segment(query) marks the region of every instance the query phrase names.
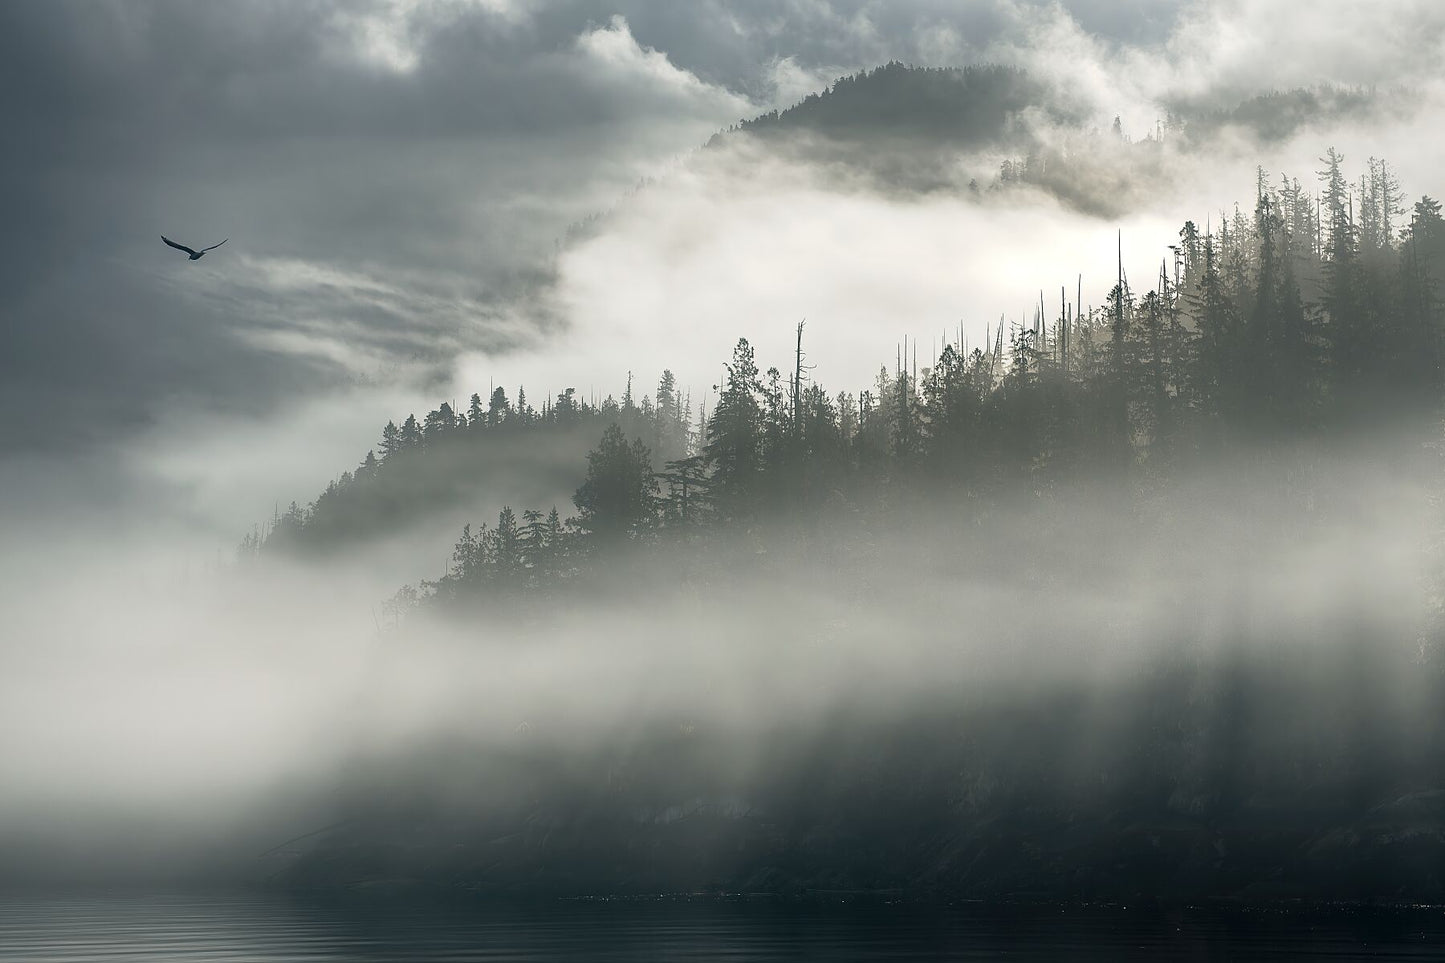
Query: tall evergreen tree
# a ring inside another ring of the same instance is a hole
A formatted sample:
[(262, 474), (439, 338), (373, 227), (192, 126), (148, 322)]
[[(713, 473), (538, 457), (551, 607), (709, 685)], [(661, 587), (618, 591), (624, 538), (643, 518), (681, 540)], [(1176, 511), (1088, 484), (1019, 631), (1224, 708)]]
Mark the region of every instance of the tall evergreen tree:
[(495, 428), (499, 427), (508, 421), (512, 412), (504, 387), (496, 386), (490, 396), (486, 416), (486, 423), (489, 428)]
[(408, 449), (420, 448), (423, 440), (422, 430), (413, 413), (409, 414), (402, 426), (400, 432), (401, 448)]
[(759, 400), (762, 390), (753, 349), (746, 339), (740, 339), (734, 350), (732, 362), (726, 366), (727, 377), (707, 429), (706, 457), (713, 470), (712, 484), (713, 496), (720, 510), (729, 517), (749, 514), (751, 500), (756, 491), (762, 459), (762, 411)]
[(406, 447), (401, 431), (397, 427), (394, 422), (388, 421), (382, 432), (380, 446), (383, 462), (401, 451)]
[(629, 445), (619, 425), (613, 423), (605, 429), (598, 446), (588, 454), (586, 479), (573, 497), (579, 512), (578, 523), (596, 544), (610, 544), (643, 534), (648, 530), (655, 514), (658, 487), (651, 465), (651, 453), (639, 438)]

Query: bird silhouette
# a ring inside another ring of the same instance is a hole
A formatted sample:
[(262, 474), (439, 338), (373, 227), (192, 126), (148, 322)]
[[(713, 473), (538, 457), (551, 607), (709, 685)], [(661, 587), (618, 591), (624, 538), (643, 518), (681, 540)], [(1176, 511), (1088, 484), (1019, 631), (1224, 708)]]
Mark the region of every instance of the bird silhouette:
[(173, 241), (162, 235), (161, 238), (164, 243), (169, 246), (187, 253), (190, 260), (199, 260), (205, 253), (218, 247), (225, 243), (229, 238), (218, 243), (202, 249), (198, 251)]

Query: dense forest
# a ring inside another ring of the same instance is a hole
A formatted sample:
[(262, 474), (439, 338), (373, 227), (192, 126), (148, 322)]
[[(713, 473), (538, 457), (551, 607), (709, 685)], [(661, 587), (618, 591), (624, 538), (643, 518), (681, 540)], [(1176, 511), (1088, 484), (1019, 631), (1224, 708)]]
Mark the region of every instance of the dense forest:
[[(560, 437), (588, 439), (570, 512), (542, 503), (463, 529), (444, 575), (398, 593), (387, 609), (398, 639), (437, 623), (538, 644), (582, 615), (592, 647), (621, 660), (638, 639), (658, 634), (654, 673), (679, 640), (718, 646), (799, 705), (862, 652), (870, 673), (847, 704), (810, 723), (781, 714), (709, 717), (712, 680), (691, 672), (658, 683), (699, 707), (680, 716), (625, 718), (597, 745), (567, 734), (555, 695), (528, 709), (510, 744), (418, 744), (347, 782), (340, 827), (319, 835), (278, 877), (293, 886), (422, 885), (511, 894), (598, 894), (679, 890), (924, 898), (1440, 898), (1445, 819), (1441, 588), (1445, 517), (1417, 508), (1430, 585), (1394, 585), (1367, 543), (1333, 544), (1331, 532), (1360, 531), (1362, 507), (1376, 500), (1349, 459), (1413, 483), (1438, 487), (1445, 247), (1441, 204), (1426, 195), (1407, 207), (1390, 166), (1372, 158), (1354, 181), (1333, 149), (1321, 160), (1318, 191), (1259, 172), (1253, 210), (1188, 224), (1144, 285), (1121, 275), (1102, 306), (1080, 304), (1079, 290), (1040, 295), (1024, 323), (991, 325), (979, 346), (952, 332), (922, 353), (911, 340), (863, 391), (832, 393), (810, 375), (803, 324), (787, 367), (762, 369), (748, 340), (739, 340), (709, 409), (693, 413), (668, 372), (652, 393), (586, 403), (569, 390), (537, 410), (502, 391), (383, 428), (380, 450), (319, 498), (246, 541), (247, 556), (312, 550), (432, 492), (460, 452), (522, 451)], [(1136, 631), (1094, 610), (1133, 591), (1154, 593), (1169, 619)], [(1091, 683), (1081, 681), (1137, 644), (1155, 655)], [(908, 666), (932, 665), (922, 690)]]
[(379, 447), (305, 509), (295, 505), (242, 546), (247, 553), (323, 548), (445, 497), (454, 475), (473, 466), (544, 450), (559, 437), (592, 445), (571, 518), (549, 505), (503, 510), (496, 522), (463, 531), (452, 570), (421, 593), (449, 598), (504, 584), (511, 593), (579, 575), (591, 553), (621, 544), (697, 542), (710, 532), (743, 530), (773, 516), (802, 519), (896, 502), (910, 492), (946, 492), (977, 501), (994, 495), (1041, 492), (1080, 476), (1125, 475), (1147, 480), (1177, 476), (1237, 449), (1299, 442), (1433, 417), (1441, 397), (1441, 304), (1437, 278), (1445, 278), (1445, 227), (1439, 202), (1425, 196), (1406, 209), (1390, 166), (1372, 158), (1358, 182), (1347, 179), (1341, 157), (1332, 150), (1323, 159), (1319, 194), (1307, 192), (1298, 179), (1259, 176), (1255, 204), (1204, 229), (1188, 221), (1143, 295), (1123, 273), (1102, 307), (1085, 306), (1066, 287), (1051, 306), (1041, 293), (1029, 323), (991, 326), (985, 344), (970, 348), (954, 335), (920, 368), (917, 344), (909, 343), (868, 389), (832, 394), (808, 375), (804, 326), (786, 372), (761, 368), (748, 341), (739, 340), (712, 408), (696, 423), (670, 372), (638, 400), (630, 379), (622, 398), (588, 402), (569, 389), (535, 410), (521, 388), (514, 403), (500, 386), (459, 412), (448, 405), (383, 429)]
[(246, 536), (240, 549), (243, 557), (277, 554), (320, 557), (343, 547), (403, 529), (441, 507), (461, 505), (480, 488), (521, 481), (565, 492), (575, 486), (578, 465), (605, 425), (617, 423), (642, 436), (659, 452), (682, 451), (691, 414), (690, 402), (676, 392), (671, 374), (664, 374), (655, 404), (649, 396), (636, 405), (629, 387), (620, 403), (611, 398), (595, 403), (582, 398), (570, 387), (537, 409), (530, 403), (524, 386), (511, 401), (504, 387), (493, 388), (486, 402), (476, 393), (464, 409), (445, 402), (419, 419), (413, 414), (384, 426), (378, 444), (356, 467), (328, 485), (317, 499), (304, 508), (295, 502)]

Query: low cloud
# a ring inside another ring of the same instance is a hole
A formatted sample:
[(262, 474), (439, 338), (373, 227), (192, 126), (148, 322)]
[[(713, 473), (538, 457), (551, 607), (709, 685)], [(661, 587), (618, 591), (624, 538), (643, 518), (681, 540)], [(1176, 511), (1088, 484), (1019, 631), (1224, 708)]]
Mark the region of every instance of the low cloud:
[[(659, 548), (649, 558), (614, 560), (595, 593), (556, 598), (522, 617), (420, 618), (380, 632), (374, 563), (274, 567), (248, 572), (174, 564), (173, 556), (99, 535), (73, 549), (53, 545), (35, 556), (8, 616), (11, 630), (31, 644), (0, 649), (0, 847), (9, 873), (74, 871), (65, 853), (83, 853), (82, 871), (155, 871), (158, 852), (175, 858), (166, 870), (256, 871), (255, 857), (280, 842), (346, 815), (350, 789), (396, 795), (393, 773), (404, 772), (408, 799), (442, 793), (458, 774), (426, 763), (436, 746), (470, 746), (469, 766), (491, 751), (557, 764), (619, 753), (670, 727), (691, 726), (728, 751), (719, 766), (762, 767), (776, 738), (868, 720), (902, 720), (1066, 692), (1097, 705), (1102, 740), (1110, 695), (1173, 665), (1205, 679), (1236, 655), (1325, 665), (1363, 636), (1380, 665), (1434, 666), (1439, 653), (1419, 648), (1429, 614), (1426, 586), (1438, 522), (1434, 489), (1370, 456), (1337, 451), (1311, 454), (1308, 481), (1288, 465), (1243, 461), (1196, 474), (1188, 487), (1145, 505), (1121, 502), (1108, 486), (1072, 488), (1053, 501), (981, 516), (946, 500), (924, 504), (916, 517), (841, 520), (807, 553), (781, 538), (712, 547), (730, 561), (703, 583), (687, 580), (688, 550)], [(32, 866), (13, 860), (28, 838), (70, 840)], [(1332, 696), (1333, 668), (1304, 687), (1321, 701), (1301, 711), (1316, 721)], [(1407, 718), (1423, 706), (1374, 707)]]

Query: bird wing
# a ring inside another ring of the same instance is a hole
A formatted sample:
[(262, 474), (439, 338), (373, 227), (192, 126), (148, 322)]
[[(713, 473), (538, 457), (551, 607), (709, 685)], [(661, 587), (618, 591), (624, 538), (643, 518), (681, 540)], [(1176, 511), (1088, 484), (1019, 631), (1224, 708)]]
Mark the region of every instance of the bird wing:
[(165, 244), (171, 247), (185, 252), (191, 255), (195, 255), (197, 252), (181, 244), (179, 244), (161, 235), (161, 238)]
[(221, 242), (202, 249), (202, 253), (212, 250), (219, 247), (225, 243), (230, 239), (228, 238)]

